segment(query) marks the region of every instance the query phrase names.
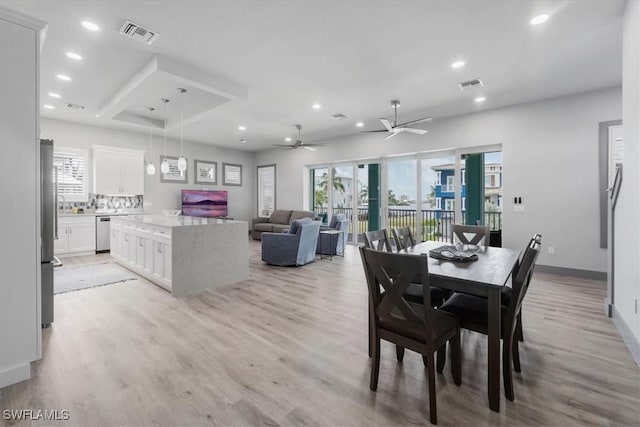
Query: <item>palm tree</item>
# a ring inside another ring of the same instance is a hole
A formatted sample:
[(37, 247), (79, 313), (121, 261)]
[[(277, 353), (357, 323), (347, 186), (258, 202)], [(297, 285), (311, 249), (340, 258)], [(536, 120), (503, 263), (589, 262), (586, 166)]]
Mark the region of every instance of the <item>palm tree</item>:
[[(345, 187), (342, 182), (342, 178), (338, 176), (335, 168), (332, 168), (332, 184), (333, 190), (343, 193), (345, 192)], [(328, 191), (328, 174), (326, 171), (321, 177), (318, 184), (321, 190)]]
[(368, 202), (369, 195), (367, 186), (363, 186), (360, 191), (359, 194), (360, 203), (363, 204)]

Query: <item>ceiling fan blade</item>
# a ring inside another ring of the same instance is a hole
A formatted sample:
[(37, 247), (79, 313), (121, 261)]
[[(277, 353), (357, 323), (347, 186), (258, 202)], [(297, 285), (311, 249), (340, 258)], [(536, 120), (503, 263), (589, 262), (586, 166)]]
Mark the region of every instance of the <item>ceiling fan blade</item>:
[(404, 131), (422, 135), (427, 133), (428, 131), (424, 129), (412, 128), (407, 127), (403, 127), (401, 128), (396, 128), (393, 130), (400, 132)]
[(387, 130), (373, 130), (369, 131), (362, 131), (359, 133), (373, 133), (390, 132)]
[(317, 151), (316, 149), (308, 145), (303, 145), (302, 148), (306, 149), (306, 150), (314, 152)]
[(272, 144), (273, 146), (280, 147), (292, 147), (292, 145), (288, 144)]
[(393, 137), (397, 135), (399, 132), (400, 131), (393, 130), (388, 136), (384, 138), (384, 140), (388, 140)]
[(393, 130), (391, 124), (389, 120), (385, 118), (380, 118), (381, 123), (384, 125), (388, 132), (390, 132)]
[(432, 121), (433, 120), (432, 117), (425, 117), (423, 118), (411, 121), (397, 125), (396, 128), (399, 127), (404, 127), (408, 125), (416, 124), (428, 121)]
[(307, 144), (302, 144), (303, 147), (322, 146), (326, 146), (328, 144), (324, 143), (309, 143)]

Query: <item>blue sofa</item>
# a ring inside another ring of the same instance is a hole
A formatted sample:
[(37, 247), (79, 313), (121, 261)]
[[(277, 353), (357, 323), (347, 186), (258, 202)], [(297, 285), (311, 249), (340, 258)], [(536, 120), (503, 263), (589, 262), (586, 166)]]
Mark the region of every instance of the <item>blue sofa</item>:
[(304, 218), (293, 221), (288, 231), (284, 231), (280, 233), (263, 232), (261, 236), (262, 240), (262, 260), (268, 264), (280, 266), (300, 266), (314, 261), (316, 254), (316, 250), (320, 226), (320, 222), (313, 221), (309, 218)]
[[(331, 220), (328, 225), (324, 225), (320, 227), (320, 231), (329, 230), (337, 230), (343, 232), (342, 236), (334, 236), (323, 234), (319, 235), (316, 251), (317, 254), (326, 255), (335, 255), (339, 253), (342, 254), (344, 250), (344, 245), (347, 237), (349, 226), (349, 220), (344, 214), (337, 214), (332, 216)], [(333, 245), (330, 243), (333, 238)]]

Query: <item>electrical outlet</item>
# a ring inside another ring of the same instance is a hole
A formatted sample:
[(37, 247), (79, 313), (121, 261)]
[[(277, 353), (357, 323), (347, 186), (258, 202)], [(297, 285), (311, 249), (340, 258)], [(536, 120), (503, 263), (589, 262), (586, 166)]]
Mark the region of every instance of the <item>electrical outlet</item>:
[(550, 255), (554, 255), (555, 253), (555, 248), (553, 247), (548, 247), (548, 254)]

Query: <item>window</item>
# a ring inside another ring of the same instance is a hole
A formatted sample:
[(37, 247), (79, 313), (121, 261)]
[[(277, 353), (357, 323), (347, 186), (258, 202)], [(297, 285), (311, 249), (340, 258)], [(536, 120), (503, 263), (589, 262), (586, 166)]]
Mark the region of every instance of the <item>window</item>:
[(461, 202), (462, 200), (462, 206), (461, 210), (464, 211), (466, 210), (466, 197), (462, 197)]
[(445, 202), (445, 210), (448, 211), (454, 211), (455, 209), (455, 200), (451, 199), (446, 199)]
[(450, 175), (446, 177), (446, 185), (444, 189), (442, 190), (445, 192), (453, 192), (455, 191), (454, 180), (454, 176), (452, 175)]
[(437, 171), (436, 174), (436, 179), (434, 185), (441, 185), (441, 177), (442, 173), (441, 171)]
[(276, 164), (271, 164), (273, 165), (257, 166), (258, 184), (258, 216), (264, 217), (268, 217), (275, 209), (276, 176)]
[(436, 209), (441, 210), (442, 208), (442, 199), (438, 197), (438, 198), (434, 199), (436, 200)]
[(87, 166), (88, 152), (85, 150), (59, 147), (54, 150), (54, 183), (57, 183), (58, 194), (63, 196), (68, 201), (88, 201), (87, 180)]
[(466, 170), (464, 169), (462, 169), (461, 174), (462, 178), (461, 180), (461, 184), (464, 185), (466, 184)]

